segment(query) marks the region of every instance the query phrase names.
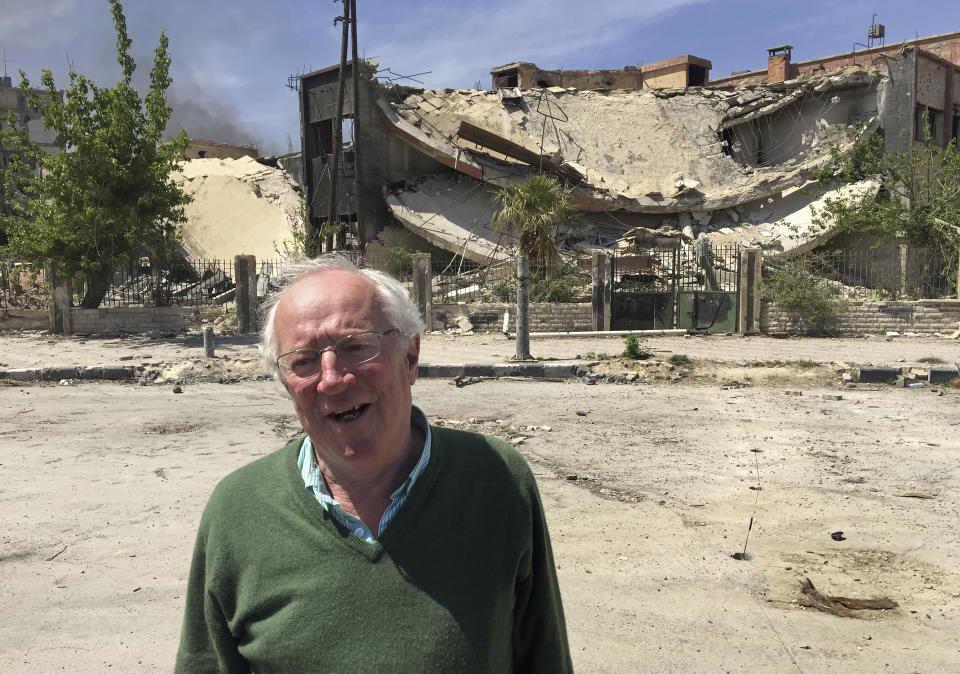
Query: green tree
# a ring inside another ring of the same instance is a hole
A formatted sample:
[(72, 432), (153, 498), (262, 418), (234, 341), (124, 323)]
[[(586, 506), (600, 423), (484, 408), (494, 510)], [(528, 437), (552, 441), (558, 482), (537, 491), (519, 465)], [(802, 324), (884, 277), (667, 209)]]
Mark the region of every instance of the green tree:
[(165, 265), (178, 233), (177, 224), (185, 220), (183, 208), (191, 199), (170, 175), (179, 168), (188, 140), (183, 130), (169, 143), (162, 140), (171, 111), (165, 96), (170, 85), (168, 39), (162, 30), (155, 50), (149, 92), (143, 100), (131, 82), (136, 66), (129, 52), (131, 44), (120, 0), (109, 0), (117, 36), (117, 58), (123, 77), (111, 88), (101, 88), (82, 74), (70, 71), (70, 87), (60, 95), (50, 69), (42, 70), (40, 89), (33, 89), (22, 70), (20, 85), (30, 108), (38, 112), (46, 127), (56, 132), (61, 151), (51, 156), (30, 141), (22, 127), (0, 130), (0, 142), (13, 158), (1, 177), (7, 213), (2, 216), (12, 253), (26, 261), (42, 264), (46, 259), (55, 259), (68, 274), (82, 278), (86, 287), (81, 306), (94, 309), (103, 300), (114, 269), (146, 254), (155, 265)]
[(830, 162), (820, 175), (821, 179), (847, 183), (868, 178), (878, 179), (883, 187), (877, 194), (867, 193), (852, 199), (829, 199), (814, 214), (814, 223), (822, 228), (831, 227), (838, 232), (853, 232), (871, 234), (884, 239), (902, 238), (918, 247), (933, 251), (954, 268), (960, 251), (960, 152), (954, 140), (941, 147), (928, 135), (906, 152), (889, 152), (878, 134), (860, 128), (854, 131), (856, 140), (846, 149), (832, 148)]

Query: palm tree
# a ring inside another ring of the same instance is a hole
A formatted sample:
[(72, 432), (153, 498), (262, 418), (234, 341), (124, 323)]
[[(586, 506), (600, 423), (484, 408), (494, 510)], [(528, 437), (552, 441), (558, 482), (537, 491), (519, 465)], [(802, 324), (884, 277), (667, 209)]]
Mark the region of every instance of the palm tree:
[(518, 187), (501, 189), (496, 195), (498, 207), (492, 218), (493, 228), (499, 232), (505, 232), (517, 237), (520, 251), (529, 257), (540, 274), (548, 267), (553, 267), (560, 257), (556, 243), (556, 235), (579, 230), (581, 223), (579, 213), (573, 206), (572, 190), (563, 187), (557, 179), (551, 176), (541, 174), (529, 176), (524, 184)]
[(555, 268), (560, 257), (556, 242), (556, 236), (567, 231), (579, 229), (580, 218), (572, 203), (572, 191), (563, 187), (554, 177), (542, 174), (529, 176), (524, 184), (518, 187), (501, 189), (495, 196), (499, 206), (492, 219), (494, 229), (517, 237), (521, 255), (518, 260), (517, 325), (517, 339), (515, 360), (531, 360), (529, 349), (529, 295), (527, 283), (527, 255), (533, 260), (537, 276), (543, 278), (548, 268)]

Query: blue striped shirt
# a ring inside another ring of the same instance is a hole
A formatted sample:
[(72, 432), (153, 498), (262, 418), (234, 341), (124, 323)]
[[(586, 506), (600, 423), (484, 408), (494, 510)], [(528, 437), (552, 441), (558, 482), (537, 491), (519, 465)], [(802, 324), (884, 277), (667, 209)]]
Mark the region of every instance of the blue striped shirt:
[[(361, 520), (346, 512), (329, 492), (314, 453), (311, 440), (308, 435), (302, 443), (298, 459), (298, 467), (304, 480), (306, 488), (331, 515), (341, 525), (369, 542), (373, 542), (376, 537)], [(391, 496), (391, 502), (383, 513), (379, 525), (379, 532), (382, 533), (406, 500), (413, 485), (429, 463), (431, 448), (431, 433), (429, 424), (423, 412), (416, 407), (412, 407), (411, 416), (411, 424), (423, 431), (425, 438), (423, 450), (419, 459), (410, 474)]]

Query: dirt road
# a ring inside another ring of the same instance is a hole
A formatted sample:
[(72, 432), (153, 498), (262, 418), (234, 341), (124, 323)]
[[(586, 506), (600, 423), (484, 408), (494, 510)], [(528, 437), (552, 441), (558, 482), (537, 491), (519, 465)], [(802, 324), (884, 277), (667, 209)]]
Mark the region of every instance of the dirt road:
[[(833, 381), (799, 373), (791, 382), (733, 388), (691, 381), (626, 385), (487, 380), (458, 389), (445, 380), (419, 381), (414, 396), (434, 422), (474, 428), (516, 441), (538, 475), (553, 538), (577, 671), (932, 672), (960, 670), (960, 389), (837, 388)], [(8, 671), (168, 671), (176, 648), (190, 550), (199, 513), (214, 484), (229, 471), (277, 447), (298, 427), (279, 385), (269, 381), (247, 381), (235, 384), (186, 383), (179, 395), (165, 385), (103, 384), (0, 386), (0, 589), (5, 619), (0, 625), (0, 669)], [(839, 617), (801, 606), (800, 581), (807, 577), (825, 594), (894, 600), (897, 608)], [(757, 339), (755, 347), (728, 360), (738, 361), (769, 347), (762, 360), (798, 360), (796, 349), (783, 358), (774, 355), (782, 340)], [(913, 356), (883, 355), (888, 359), (956, 356), (932, 342), (922, 343)], [(818, 340), (807, 347), (822, 361), (845, 358)], [(746, 562), (731, 557), (742, 550), (752, 516)], [(691, 357), (698, 338), (677, 342)], [(13, 360), (5, 337), (0, 361)]]

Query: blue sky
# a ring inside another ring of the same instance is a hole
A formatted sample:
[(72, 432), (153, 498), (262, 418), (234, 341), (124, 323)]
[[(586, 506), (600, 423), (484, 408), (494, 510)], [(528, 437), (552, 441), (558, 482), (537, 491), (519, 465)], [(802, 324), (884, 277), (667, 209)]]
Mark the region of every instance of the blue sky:
[[(531, 61), (546, 69), (615, 68), (652, 62), (688, 53), (713, 61), (712, 78), (727, 75), (734, 70), (765, 68), (767, 47), (788, 43), (794, 46), (794, 62), (852, 50), (854, 42), (864, 42), (873, 12), (886, 27), (888, 43), (960, 30), (960, 1), (930, 0), (919, 5), (901, 0), (815, 0), (786, 2), (754, 0), (486, 0), (479, 2), (424, 0), (358, 0), (359, 52), (400, 74), (429, 73), (418, 77), (429, 88), (489, 86), (489, 68), (514, 61)], [(300, 148), (296, 94), (285, 87), (288, 76), (337, 63), (340, 29), (332, 26), (343, 5), (326, 0), (126, 0), (124, 7), (139, 74), (146, 78), (161, 28), (169, 35), (173, 80), (170, 98), (178, 121), (191, 135), (220, 141), (257, 144), (265, 154)], [(120, 77), (115, 58), (115, 39), (107, 0), (0, 0), (0, 53), (6, 52), (7, 70), (17, 82), (17, 69), (24, 69), (31, 81), (38, 82), (41, 68), (52, 68), (58, 86), (66, 85), (68, 64), (105, 86)]]

